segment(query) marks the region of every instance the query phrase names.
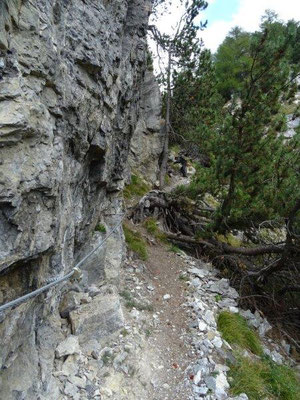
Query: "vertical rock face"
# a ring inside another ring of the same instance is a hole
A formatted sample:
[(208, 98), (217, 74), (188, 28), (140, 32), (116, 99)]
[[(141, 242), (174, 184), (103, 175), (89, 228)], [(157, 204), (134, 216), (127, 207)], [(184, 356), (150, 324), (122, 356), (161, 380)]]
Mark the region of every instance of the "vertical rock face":
[(140, 175), (148, 181), (154, 183), (158, 177), (158, 161), (162, 151), (163, 143), (163, 133), (161, 115), (161, 101), (159, 87), (151, 71), (147, 70), (145, 76), (141, 89), (141, 111), (131, 142), (129, 158), (129, 164), (132, 171), (136, 171)]
[[(68, 272), (83, 253), (99, 220), (112, 227), (119, 221), (123, 209), (119, 193), (129, 168), (127, 163), (131, 142), (132, 154), (136, 152), (137, 143), (142, 143), (142, 148), (149, 150), (152, 170), (156, 170), (160, 151), (159, 117), (160, 105), (159, 92), (150, 72), (146, 72), (146, 31), (152, 0), (1, 0), (0, 31), (0, 298), (1, 304), (44, 284), (49, 279)], [(9, 311), (0, 317), (1, 356), (0, 398), (17, 399), (56, 398), (55, 383), (49, 376), (52, 367), (55, 347), (59, 339), (60, 318), (57, 312), (61, 289), (57, 288), (47, 294)], [(122, 245), (117, 245), (118, 257), (99, 256), (109, 267), (109, 279), (117, 276), (114, 265), (122, 259)], [(131, 155), (132, 165), (138, 168), (138, 158)], [(105, 275), (105, 268), (100, 266), (97, 277)], [(115, 234), (116, 240), (123, 237), (120, 230)], [(150, 135), (148, 143), (144, 135)]]

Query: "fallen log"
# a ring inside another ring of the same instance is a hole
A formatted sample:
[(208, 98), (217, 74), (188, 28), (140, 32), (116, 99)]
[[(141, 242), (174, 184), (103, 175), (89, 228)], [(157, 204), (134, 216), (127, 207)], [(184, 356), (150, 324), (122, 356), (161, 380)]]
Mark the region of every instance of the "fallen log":
[(271, 245), (252, 248), (240, 247), (234, 247), (229, 245), (225, 243), (222, 243), (222, 246), (224, 253), (231, 254), (239, 254), (249, 256), (256, 256), (266, 254), (273, 254), (271, 253), (279, 254), (283, 253), (285, 247), (281, 246)]
[(174, 233), (166, 232), (165, 233), (166, 237), (171, 240), (178, 241), (176, 242), (181, 242), (196, 245), (202, 245), (206, 246), (210, 248), (215, 248), (215, 245), (207, 241), (205, 241), (201, 239), (195, 239), (188, 236), (175, 234)]
[(222, 242), (219, 242), (215, 240), (210, 241), (206, 241), (202, 239), (197, 239), (184, 235), (176, 234), (167, 232), (166, 235), (169, 239), (174, 240), (181, 242), (188, 243), (196, 245), (204, 245), (211, 248), (219, 249), (222, 253), (229, 254), (237, 254), (249, 256), (254, 256), (266, 254), (279, 253), (283, 253), (283, 247), (275, 246), (269, 245), (271, 246), (265, 246), (253, 248), (239, 247), (234, 247)]

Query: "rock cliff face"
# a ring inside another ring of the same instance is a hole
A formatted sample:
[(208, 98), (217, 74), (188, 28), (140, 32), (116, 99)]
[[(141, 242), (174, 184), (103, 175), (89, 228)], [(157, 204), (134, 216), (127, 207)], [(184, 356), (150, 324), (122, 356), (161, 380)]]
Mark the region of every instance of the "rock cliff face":
[(156, 182), (158, 175), (158, 161), (162, 152), (163, 140), (163, 129), (162, 120), (160, 119), (161, 113), (161, 103), (159, 87), (151, 71), (146, 71), (145, 77), (141, 89), (141, 113), (132, 137), (129, 156), (129, 164), (132, 171), (136, 171), (139, 175), (143, 176), (146, 180), (152, 183)]
[[(53, 278), (68, 273), (76, 261), (97, 243), (103, 234), (94, 231), (98, 222), (105, 223), (108, 230), (119, 221), (123, 212), (120, 192), (128, 175), (128, 156), (130, 151), (130, 165), (146, 174), (150, 180), (155, 181), (161, 145), (159, 120), (160, 106), (159, 90), (147, 65), (146, 29), (151, 8), (151, 0), (3, 0), (0, 19), (0, 304), (7, 302), (44, 284)], [(67, 290), (88, 290), (93, 285), (116, 282), (124, 248), (121, 227), (85, 267), (82, 289), (69, 283), (63, 290), (59, 287), (0, 316), (1, 355), (0, 399), (58, 399), (58, 382), (51, 375), (54, 362), (54, 349), (62, 338), (62, 320), (59, 313), (61, 301)], [(97, 320), (103, 321), (102, 337), (120, 326), (122, 318), (116, 299), (106, 310)], [(85, 320), (74, 314), (73, 321), (85, 341), (90, 339), (84, 332)], [(96, 301), (101, 308), (101, 298), (114, 299), (114, 288)]]

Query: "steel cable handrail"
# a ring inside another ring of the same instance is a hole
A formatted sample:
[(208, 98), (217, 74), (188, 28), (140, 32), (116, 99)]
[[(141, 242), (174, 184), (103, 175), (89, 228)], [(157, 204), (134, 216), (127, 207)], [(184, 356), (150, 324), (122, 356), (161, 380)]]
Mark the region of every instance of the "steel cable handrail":
[(125, 213), (121, 219), (121, 220), (110, 232), (97, 246), (82, 259), (77, 263), (69, 273), (65, 275), (54, 280), (54, 281), (18, 298), (0, 306), (0, 313), (10, 308), (18, 305), (48, 290), (52, 287), (64, 281), (70, 279), (74, 275), (80, 275), (80, 271), (79, 267), (93, 254), (103, 245), (122, 223), (126, 215)]

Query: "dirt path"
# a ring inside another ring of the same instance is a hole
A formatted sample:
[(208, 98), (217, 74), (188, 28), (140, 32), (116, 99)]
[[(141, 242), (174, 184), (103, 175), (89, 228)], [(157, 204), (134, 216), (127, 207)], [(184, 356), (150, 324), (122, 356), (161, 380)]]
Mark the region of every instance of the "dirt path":
[[(118, 368), (110, 369), (110, 377), (103, 392), (103, 398), (144, 400), (189, 400), (192, 394), (188, 379), (187, 367), (193, 362), (195, 355), (189, 342), (189, 318), (184, 305), (186, 301), (188, 289), (187, 283), (181, 278), (182, 272), (188, 268), (184, 259), (173, 252), (169, 251), (169, 246), (161, 243), (156, 243), (148, 246), (148, 261), (143, 262), (135, 258), (127, 260), (122, 271), (121, 294), (126, 330), (114, 347), (114, 354), (122, 354), (129, 346), (133, 349), (126, 357), (123, 367), (130, 371), (134, 366), (135, 372), (127, 379), (121, 378), (118, 372)], [(153, 239), (139, 226), (131, 226), (134, 230), (138, 230), (148, 241), (153, 243)], [(118, 397), (113, 396), (117, 391)]]
[(109, 344), (109, 348), (101, 350), (110, 353), (102, 373), (103, 379), (100, 391), (102, 400), (110, 399), (117, 400), (237, 400), (248, 399), (243, 395), (232, 398), (228, 395), (229, 385), (227, 378), (227, 359), (232, 359), (232, 349), (217, 330), (216, 317), (220, 311), (240, 312), (252, 324), (260, 329), (266, 354), (281, 363), (284, 359), (280, 347), (264, 335), (272, 328), (259, 314), (252, 314), (250, 310), (239, 310), (237, 302), (238, 294), (230, 285), (229, 281), (218, 276), (218, 272), (209, 263), (186, 256), (182, 256), (170, 251), (168, 245), (157, 242), (140, 226), (136, 226), (128, 222), (130, 228), (140, 233), (148, 243), (148, 260), (143, 262), (130, 253), (122, 268), (120, 287), (121, 302), (124, 315), (125, 325), (117, 340)]
[[(193, 356), (187, 343), (188, 335), (187, 331), (189, 324), (187, 313), (184, 308), (184, 304), (186, 299), (187, 287), (186, 282), (180, 279), (182, 271), (186, 269), (186, 264), (179, 256), (172, 252), (168, 251), (166, 247), (158, 244), (149, 248), (149, 260), (146, 264), (146, 275), (152, 280), (154, 288), (154, 309), (159, 311), (160, 324), (153, 334), (149, 339), (149, 343), (156, 346), (160, 357), (160, 362), (164, 367), (161, 378), (171, 387), (160, 397), (154, 397), (152, 398), (179, 399), (184, 400), (189, 398), (184, 382), (186, 375), (185, 370), (191, 362)], [(164, 298), (171, 296), (168, 300)]]

